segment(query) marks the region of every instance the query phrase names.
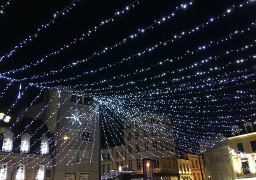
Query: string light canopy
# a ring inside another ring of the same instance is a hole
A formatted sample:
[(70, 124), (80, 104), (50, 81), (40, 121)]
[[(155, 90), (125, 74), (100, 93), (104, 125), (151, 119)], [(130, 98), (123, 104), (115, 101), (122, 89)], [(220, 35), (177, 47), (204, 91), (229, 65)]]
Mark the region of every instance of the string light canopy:
[[(149, 114), (156, 114), (169, 118), (174, 142), (168, 140), (168, 145), (177, 147), (171, 154), (180, 154), (189, 150), (198, 151), (198, 142), (208, 136), (220, 133), (226, 136), (232, 135), (231, 126), (241, 123), (255, 121), (255, 55), (255, 16), (251, 15), (256, 5), (254, 1), (226, 1), (208, 2), (186, 1), (181, 5), (179, 1), (166, 2), (128, 1), (123, 2), (107, 2), (97, 3), (90, 2), (89, 6), (84, 2), (78, 1), (76, 4), (77, 12), (72, 11), (64, 18), (65, 24), (60, 20), (40, 33), (38, 37), (33, 39), (30, 43), (22, 44), (23, 48), (17, 48), (13, 54), (8, 48), (0, 48), (0, 55), (3, 59), (8, 57), (8, 64), (1, 60), (0, 74), (0, 81), (4, 84), (0, 91), (0, 98), (2, 102), (10, 102), (4, 112), (7, 116), (18, 103), (25, 100), (27, 92), (34, 87), (42, 93), (44, 90), (51, 89), (60, 83), (67, 87), (73, 88), (82, 93), (86, 93), (94, 97), (99, 106), (103, 135), (107, 148), (120, 145), (124, 152), (130, 152), (124, 144), (135, 143), (135, 139), (129, 141), (124, 138), (129, 135), (123, 132), (125, 120)], [(56, 157), (50, 160), (42, 155), (36, 158), (39, 162), (34, 164), (23, 158), (13, 166), (25, 167), (29, 169), (43, 164), (47, 167), (52, 167), (64, 161), (69, 156), (65, 151), (75, 140), (75, 130), (67, 134), (67, 129), (63, 128), (58, 131), (61, 138), (56, 141), (59, 145), (58, 151), (65, 156), (48, 154)], [(94, 143), (86, 142), (72, 144), (77, 147), (66, 164), (71, 166), (82, 163), (84, 157), (88, 155), (86, 150), (91, 150), (89, 156), (93, 157)], [(67, 114), (59, 118), (60, 122), (68, 121), (67, 128), (78, 128), (81, 124), (83, 115), (79, 111), (76, 105), (68, 109)], [(95, 139), (96, 127), (92, 120), (100, 114), (95, 113), (90, 117), (86, 128), (91, 129), (90, 139)], [(155, 144), (161, 157), (168, 157), (167, 148), (163, 148), (160, 144)], [(158, 128), (164, 129), (165, 124), (159, 122), (151, 131), (160, 133)], [(35, 117), (39, 117), (50, 104), (46, 104)], [(148, 137), (149, 147), (153, 147), (154, 137)], [(54, 116), (65, 104), (59, 103), (58, 108), (50, 117)], [(41, 96), (35, 95), (35, 99), (29, 102), (31, 107)], [(78, 153), (83, 153), (76, 163), (72, 161)], [(141, 126), (140, 135), (149, 130), (145, 126)], [(18, 119), (11, 119), (11, 127), (18, 123)], [(161, 131), (162, 136), (169, 136), (171, 132)], [(18, 136), (22, 136), (29, 126), (28, 124)], [(13, 36), (7, 33), (5, 43)], [(14, 90), (16, 98), (8, 99)], [(143, 153), (137, 152), (138, 157), (144, 158)], [(8, 42), (12, 48), (17, 42)], [(94, 27), (96, 22), (101, 22), (99, 26)], [(22, 146), (24, 152), (28, 152), (26, 147)], [(136, 151), (137, 147), (132, 146), (131, 150)], [(64, 92), (73, 93), (69, 88)], [(48, 145), (51, 149), (53, 140)], [(88, 33), (84, 33), (86, 29), (90, 29)], [(82, 33), (81, 37), (73, 38)], [(17, 41), (25, 38), (20, 36)], [(20, 152), (16, 157), (23, 156)], [(36, 63), (32, 59), (39, 59)], [(143, 150), (144, 146), (137, 146)], [(104, 27), (109, 22), (114, 22)], [(110, 3), (111, 7), (106, 5)]]

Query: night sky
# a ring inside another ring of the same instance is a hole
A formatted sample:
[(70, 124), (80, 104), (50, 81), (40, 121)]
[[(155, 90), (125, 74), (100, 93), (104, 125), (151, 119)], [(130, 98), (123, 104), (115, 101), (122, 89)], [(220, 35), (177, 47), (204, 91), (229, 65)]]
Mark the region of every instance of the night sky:
[[(40, 88), (49, 88), (60, 84), (82, 90), (99, 98), (103, 102), (112, 101), (113, 106), (120, 107), (124, 112), (115, 112), (102, 103), (102, 114), (110, 119), (114, 119), (119, 122), (127, 117), (126, 112), (134, 115), (142, 113), (154, 112), (169, 116), (172, 121), (177, 140), (185, 149), (191, 144), (195, 145), (198, 140), (208, 135), (219, 133), (229, 136), (231, 125), (255, 121), (255, 62), (256, 50), (254, 45), (256, 38), (256, 25), (251, 24), (256, 21), (256, 2), (252, 1), (232, 0), (209, 0), (181, 1), (153, 0), (149, 1), (115, 0), (76, 1), (66, 0), (59, 1), (53, 0), (11, 0), (0, 15), (0, 74), (6, 78), (16, 79), (0, 100), (0, 109), (6, 111), (17, 97), (18, 87), (21, 81), (23, 90), (29, 83), (33, 83), (33, 87), (29, 87), (21, 101), (29, 103), (38, 92)], [(0, 93), (2, 93), (10, 80), (2, 78), (0, 82)], [(58, 69), (72, 65), (59, 73)], [(6, 3), (1, 0), (0, 6)], [(65, 8), (64, 15), (60, 12)], [(12, 73), (16, 68), (18, 72)], [(32, 66), (27, 69), (26, 65)]]

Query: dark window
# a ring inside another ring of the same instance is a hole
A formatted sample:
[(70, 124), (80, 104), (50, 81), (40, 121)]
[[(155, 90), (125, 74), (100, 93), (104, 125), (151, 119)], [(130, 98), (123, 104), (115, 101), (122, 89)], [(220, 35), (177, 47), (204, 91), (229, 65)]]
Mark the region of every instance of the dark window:
[(132, 151), (131, 146), (128, 146), (128, 153), (131, 154), (132, 154)]
[(185, 164), (183, 164), (183, 170), (186, 171)]
[[(216, 163), (220, 163), (220, 159), (219, 156), (216, 156)], [(196, 161), (196, 163), (197, 163), (197, 162)], [(196, 165), (197, 167), (197, 164)]]
[(147, 124), (147, 120), (143, 120), (143, 125), (146, 125)]
[(81, 96), (73, 95), (72, 94), (71, 101), (71, 102), (78, 103), (78, 104), (82, 104), (82, 97)]
[(182, 171), (183, 171), (181, 163), (179, 166), (179, 170)]
[(129, 170), (132, 170), (132, 160), (128, 160), (128, 164)]
[(140, 148), (138, 144), (136, 146), (136, 151), (137, 153), (140, 152)]
[(163, 146), (163, 142), (160, 142), (160, 150), (164, 150)]
[(147, 131), (144, 131), (144, 137), (147, 137)]
[(91, 133), (86, 132), (82, 132), (82, 140), (91, 141)]
[(256, 152), (256, 140), (254, 141), (250, 141), (253, 153), (254, 152)]
[(137, 169), (140, 170), (141, 168), (141, 162), (139, 158), (136, 159), (137, 165)]
[(153, 118), (151, 118), (150, 122), (153, 123), (155, 123), (155, 119)]
[(148, 150), (148, 143), (146, 143), (148, 142), (144, 143), (145, 148), (145, 152), (149, 151)]
[(243, 143), (237, 143), (237, 147), (238, 151), (244, 152), (244, 150)]
[(159, 159), (157, 157), (156, 161), (155, 168), (159, 168)]
[(72, 95), (71, 99), (71, 103), (72, 102), (76, 103), (76, 95)]
[(153, 150), (157, 150), (157, 142), (153, 142)]
[(135, 138), (138, 139), (139, 139), (139, 133), (136, 132), (135, 134)]
[(165, 150), (168, 151), (169, 151), (169, 148), (168, 143), (165, 143)]
[(131, 134), (128, 134), (127, 140), (131, 140)]
[(152, 129), (152, 136), (156, 136), (156, 130), (154, 129)]
[(243, 173), (246, 175), (246, 174), (250, 174), (250, 171), (248, 161), (243, 161), (242, 164)]
[(111, 171), (110, 170), (110, 164), (107, 164), (107, 172)]
[[(91, 106), (93, 103), (93, 98), (91, 97), (86, 96), (85, 98), (84, 96), (84, 105)], [(82, 101), (82, 97), (81, 100), (79, 98), (79, 102), (80, 101)]]
[(102, 173), (105, 173), (105, 164), (103, 164), (102, 167)]
[(198, 161), (196, 159), (195, 162), (196, 168), (198, 168)]

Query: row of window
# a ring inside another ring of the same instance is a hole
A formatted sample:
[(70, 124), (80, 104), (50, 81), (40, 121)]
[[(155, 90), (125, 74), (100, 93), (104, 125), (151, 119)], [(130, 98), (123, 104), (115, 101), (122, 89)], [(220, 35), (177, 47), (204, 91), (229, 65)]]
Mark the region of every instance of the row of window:
[[(107, 164), (107, 168), (106, 170), (106, 165), (104, 164), (102, 164), (102, 174), (103, 174), (110, 171), (111, 169), (110, 168), (110, 164)], [(120, 166), (124, 166), (124, 162), (119, 162), (121, 163), (117, 162), (116, 163), (116, 169), (118, 170)]]
[[(159, 148), (158, 146), (158, 142), (153, 142), (152, 149), (153, 147), (153, 150), (168, 151), (169, 151), (169, 143), (165, 143), (165, 144), (161, 142), (160, 143)], [(149, 151), (149, 146), (147, 141), (145, 144), (144, 142), (144, 150), (145, 152)], [(138, 153), (140, 152), (140, 147), (137, 143), (136, 145), (136, 146), (135, 150), (137, 154)], [(131, 154), (132, 154), (132, 146), (128, 146), (128, 153)], [(173, 153), (174, 151), (174, 149), (171, 143), (171, 148), (170, 148)]]
[[(110, 152), (109, 154), (108, 152), (106, 157), (106, 153), (102, 153), (102, 158), (105, 159), (110, 160), (111, 154), (110, 156)], [(117, 150), (116, 154), (116, 158), (119, 157), (123, 157), (123, 151), (118, 152)]]
[(189, 166), (188, 164), (182, 164), (184, 165), (180, 164), (179, 167), (180, 172), (181, 171), (188, 172), (190, 171)]
[[(15, 175), (13, 176), (15, 176), (15, 180), (25, 180), (25, 166), (24, 164), (20, 164), (16, 166), (16, 169), (12, 170)], [(38, 165), (36, 171), (36, 175), (35, 179), (38, 180), (44, 180), (45, 178), (45, 167), (42, 165)], [(7, 180), (7, 164), (2, 163), (1, 165), (0, 163), (0, 179), (3, 180)], [(49, 177), (50, 176), (49, 173), (46, 173), (46, 178), (48, 174)], [(8, 180), (10, 178), (9, 176)]]
[[(136, 158), (136, 166), (137, 170), (141, 170), (142, 166), (142, 163), (140, 158)], [(102, 173), (108, 172), (112, 169), (109, 168), (111, 168), (110, 164), (107, 164), (107, 168), (106, 170), (106, 166), (104, 163), (102, 166)], [(167, 162), (167, 166), (166, 166), (165, 158), (163, 161), (163, 168), (171, 168), (171, 164), (170, 159), (168, 159), (166, 160)], [(134, 170), (133, 167), (133, 162), (132, 160), (128, 160), (128, 169), (130, 170)], [(160, 168), (160, 163), (158, 158), (156, 158), (155, 161), (155, 168)], [(124, 164), (124, 162), (116, 162), (116, 169), (119, 169), (119, 166), (123, 166)], [(172, 158), (173, 168), (177, 167), (175, 165), (175, 158)]]
[[(151, 136), (163, 136), (167, 137), (172, 138), (172, 134), (170, 131), (169, 133), (165, 131), (167, 130), (163, 129), (158, 130), (158, 133), (157, 130), (155, 128), (151, 130)], [(135, 139), (139, 139), (140, 137), (138, 132), (135, 132), (134, 137), (135, 135)], [(127, 140), (130, 141), (128, 140), (132, 140), (132, 136), (130, 135), (133, 135), (129, 133), (127, 136)], [(143, 137), (148, 137), (147, 131), (143, 131)]]
[(165, 121), (161, 119), (159, 119), (151, 118), (149, 121), (147, 120), (140, 121), (140, 120), (134, 122), (134, 124), (129, 123), (129, 124), (126, 125), (126, 128), (132, 128), (140, 126), (138, 125), (142, 125), (146, 126), (150, 123), (151, 124), (157, 124), (170, 125), (170, 122), (169, 121)]
[[(252, 152), (256, 152), (256, 140), (252, 141), (250, 141), (251, 149), (252, 147)], [(243, 143), (237, 143), (237, 147), (238, 151), (243, 152), (244, 152), (244, 150)]]
[(194, 180), (202, 180), (203, 179), (199, 173), (193, 173)]
[[(13, 143), (14, 135), (13, 133), (9, 131), (10, 132), (5, 133), (2, 146), (2, 151), (5, 152), (12, 152), (13, 150)], [(30, 135), (26, 133), (22, 135), (21, 138), (20, 152), (23, 153), (29, 153), (30, 151)], [(49, 154), (49, 145), (48, 138), (47, 136), (43, 136), (41, 139), (40, 152), (40, 154), (44, 155), (45, 154)]]

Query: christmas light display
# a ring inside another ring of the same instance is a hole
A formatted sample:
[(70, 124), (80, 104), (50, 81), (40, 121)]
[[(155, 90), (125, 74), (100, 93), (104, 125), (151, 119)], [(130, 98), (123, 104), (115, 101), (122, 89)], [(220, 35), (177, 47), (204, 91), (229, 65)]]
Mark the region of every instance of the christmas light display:
[[(171, 42), (172, 43), (176, 42), (179, 38), (184, 38), (185, 35), (193, 34), (192, 33), (200, 30), (211, 23), (214, 19), (218, 20), (222, 17), (227, 17), (222, 15), (226, 13), (226, 12), (223, 13), (201, 24), (194, 27), (189, 30), (178, 33), (182, 35), (177, 39), (177, 35), (174, 35), (174, 37), (163, 42), (160, 42), (156, 44), (152, 47), (148, 47), (144, 50), (140, 51), (143, 53), (136, 53), (129, 57), (122, 58), (122, 60), (114, 63), (115, 64), (108, 64), (105, 66), (98, 69), (83, 72), (83, 74), (77, 75), (74, 77), (56, 80), (45, 82), (39, 83), (42, 85), (48, 84), (52, 84), (58, 82), (58, 83), (75, 80), (76, 79), (89, 74), (94, 74), (98, 72), (112, 68), (127, 61), (129, 61), (133, 58), (138, 56), (142, 56), (149, 52), (166, 45)], [(125, 75), (122, 74), (120, 77), (113, 77), (112, 80), (126, 77), (139, 73), (151, 70), (153, 67), (160, 66), (167, 62), (173, 62), (173, 60), (179, 60), (183, 58), (187, 55), (196, 53), (200, 52), (213, 44), (219, 44), (224, 41), (230, 40), (233, 36), (237, 34), (244, 33), (244, 31), (249, 31), (251, 27), (255, 27), (255, 23), (253, 22), (252, 24), (245, 28), (244, 28), (240, 31), (235, 30), (227, 36), (215, 41), (211, 40), (209, 44), (200, 46), (199, 48), (192, 50), (187, 50), (186, 53), (182, 54), (182, 55), (161, 61), (160, 61), (155, 65), (151, 65), (151, 67), (146, 67), (129, 74)], [(63, 68), (57, 71), (52, 71), (41, 76), (37, 75), (30, 77), (31, 79), (40, 78), (54, 74), (59, 73), (63, 70), (67, 68), (71, 68), (80, 63), (82, 63), (86, 62), (94, 56), (96, 55), (100, 55), (103, 53), (95, 53), (94, 55), (87, 58), (85, 60), (77, 61), (76, 62), (63, 67)], [(91, 85), (96, 85), (109, 82), (110, 80), (105, 80), (105, 79), (97, 83), (91, 83)], [(80, 86), (86, 87), (90, 85), (88, 84), (82, 84), (74, 86), (74, 88), (78, 88)], [(233, 9), (240, 7), (244, 7), (243, 4), (238, 5), (233, 7)], [(4, 75), (12, 73), (9, 71), (4, 73), (2, 74)], [(233, 52), (233, 50), (231, 50), (226, 52), (227, 55), (231, 52), (229, 51)], [(109, 47), (105, 49), (113, 49)], [(147, 27), (151, 27), (154, 25), (151, 25)], [(24, 78), (23, 80), (27, 79), (28, 78)], [(164, 20), (162, 19), (162, 21), (166, 21)], [(209, 57), (210, 59), (213, 57)], [(102, 51), (105, 52), (105, 50)]]
[[(53, 18), (47, 23), (45, 25), (41, 25), (41, 27), (37, 29), (37, 30), (34, 34), (29, 36), (19, 43), (19, 45), (16, 45), (13, 50), (12, 49), (9, 53), (5, 53), (5, 55), (1, 57), (0, 58), (0, 62), (6, 57), (10, 57), (17, 49), (21, 48), (29, 42), (33, 39), (37, 37), (39, 32), (44, 29), (45, 29), (50, 26), (51, 23), (54, 23), (54, 21), (58, 16), (62, 14), (63, 14), (64, 16), (65, 12), (70, 12), (68, 11), (72, 9), (72, 6), (75, 6), (75, 1), (77, 0), (73, 0), (71, 3), (62, 10), (59, 12), (60, 11), (56, 11), (56, 13), (55, 13)], [(4, 13), (3, 12), (3, 11), (6, 6), (6, 4), (1, 11), (0, 9), (0, 12)], [(6, 3), (7, 4), (8, 4), (10, 0)]]
[[(101, 51), (99, 52), (95, 52), (89, 57), (79, 61), (73, 62), (70, 64), (66, 65), (62, 68), (58, 70), (54, 70), (46, 73), (46, 72), (42, 75), (35, 75), (32, 77), (30, 78), (35, 79), (44, 77), (61, 72), (65, 69), (72, 68), (73, 66), (77, 66), (78, 64), (87, 62), (88, 61), (95, 56), (101, 55), (105, 53), (109, 50), (111, 50), (121, 45), (126, 43), (128, 39), (133, 39), (133, 38), (138, 36), (140, 33), (144, 33), (147, 29), (149, 30), (153, 28), (155, 25), (160, 24), (160, 22), (168, 20), (171, 16), (172, 18), (176, 12), (187, 7), (187, 5), (192, 5), (193, 3), (193, 1), (192, 1), (188, 4), (181, 4), (181, 7), (176, 9), (175, 11), (165, 16), (159, 20), (155, 20), (154, 23), (151, 24), (146, 27), (147, 28), (142, 29), (138, 29), (138, 31), (136, 34), (132, 35), (129, 36), (118, 42), (113, 45), (109, 46), (105, 48)], [(115, 64), (113, 65), (109, 65), (105, 67), (103, 67), (97, 70), (94, 70), (82, 73), (85, 75), (86, 74), (95, 73), (98, 71), (100, 71), (109, 67), (111, 67), (115, 65)], [(15, 70), (4, 73), (2, 75), (18, 72), (21, 70), (17, 70), (15, 71), (13, 71)], [(74, 43), (75, 42), (71, 43), (67, 46), (64, 47), (69, 47), (70, 45)], [(127, 10), (129, 9), (129, 5), (126, 9)], [(24, 70), (26, 69), (21, 69)], [(117, 12), (116, 14), (118, 14)], [(108, 20), (107, 22), (109, 22)], [(104, 22), (103, 23), (104, 25)], [(90, 34), (90, 31), (89, 32)], [(89, 37), (89, 34), (88, 35)]]
[[(113, 17), (107, 20), (103, 20), (100, 25), (72, 41), (58, 50), (48, 54), (38, 62), (25, 61), (21, 68), (7, 68), (0, 71), (0, 79), (6, 87), (0, 93), (0, 99), (6, 98), (7, 92), (15, 89), (17, 97), (4, 113), (3, 117), (9, 114), (14, 107), (25, 98), (30, 88), (37, 88), (40, 92), (30, 103), (29, 107), (25, 109), (16, 120), (10, 119), (11, 123), (8, 133), (12, 134), (10, 129), (18, 124), (18, 122), (40, 97), (45, 90), (52, 90), (57, 91), (41, 108), (35, 116), (33, 121), (13, 137), (4, 137), (2, 150), (9, 153), (1, 157), (0, 171), (2, 176), (6, 178), (6, 171), (15, 168), (14, 178), (19, 179), (25, 179), (24, 175), (31, 169), (35, 169), (35, 179), (44, 179), (46, 168), (54, 168), (62, 163), (68, 166), (82, 165), (85, 161), (92, 164), (97, 163), (92, 159), (96, 152), (97, 118), (100, 117), (103, 138), (111, 161), (116, 160), (110, 149), (114, 145), (115, 149), (121, 160), (125, 162), (125, 158), (120, 152), (120, 147), (130, 159), (147, 158), (143, 152), (153, 148), (155, 152), (149, 151), (149, 155), (156, 159), (179, 155), (191, 151), (198, 153), (198, 144), (201, 139), (205, 139), (201, 152), (219, 142), (225, 141), (224, 136), (216, 136), (212, 139), (204, 138), (210, 135), (222, 134), (226, 136), (239, 132), (238, 125), (242, 123), (255, 121), (255, 72), (256, 66), (255, 41), (255, 22), (251, 19), (242, 24), (234, 23), (232, 17), (255, 6), (254, 1), (236, 2), (236, 5), (231, 5), (227, 2), (223, 8), (206, 17), (192, 23), (180, 22), (182, 29), (170, 24), (181, 16), (189, 19), (188, 14), (193, 12), (197, 2), (193, 1), (184, 3), (169, 14), (162, 16), (145, 28), (140, 23), (137, 33), (120, 34), (121, 40), (117, 41), (113, 38), (112, 46), (101, 45), (101, 41), (94, 42), (101, 51), (86, 51), (86, 58), (75, 61), (71, 60), (61, 62), (56, 66), (44, 60), (65, 50), (83, 40), (87, 36), (95, 38), (94, 34), (102, 25), (112, 21), (117, 15), (124, 14), (139, 1), (134, 1), (124, 9), (115, 13)], [(26, 134), (27, 129), (45, 112), (49, 109), (54, 101), (56, 106), (44, 120), (44, 124), (37, 128), (30, 134)], [(86, 94), (93, 97), (93, 106), (72, 101), (73, 94)], [(29, 145), (29, 140), (52, 119), (56, 118), (39, 139)], [(15, 154), (11, 151), (15, 149), (12, 144), (15, 139), (21, 137), (20, 152)], [(31, 147), (35, 147), (39, 142), (38, 154), (28, 154)], [(155, 118), (156, 122), (140, 121), (147, 115)], [(166, 36), (158, 38), (159, 33), (164, 28), (169, 29)], [(16, 50), (3, 56), (0, 60), (12, 56)], [(54, 130), (54, 137), (47, 138), (47, 134)], [(58, 84), (63, 84), (66, 88), (53, 88)], [(25, 74), (20, 73), (29, 69), (36, 70)], [(226, 32), (224, 27), (227, 22), (230, 26)], [(39, 65), (43, 68), (38, 73), (36, 69)], [(91, 59), (99, 57), (94, 65)], [(162, 121), (163, 117), (167, 117), (169, 123)], [(212, 27), (217, 33), (209, 33)], [(164, 140), (165, 144), (158, 141), (159, 137)], [(136, 43), (140, 44), (135, 48), (131, 47)], [(249, 157), (249, 155), (244, 155), (240, 153), (241, 157)], [(131, 136), (144, 138), (126, 138)], [(106, 57), (103, 61), (99, 56)], [(111, 57), (106, 56), (113, 53)], [(136, 156), (131, 152), (136, 152)], [(60, 129), (59, 124), (63, 125)]]
[[(105, 21), (103, 21), (97, 26), (92, 30), (88, 30), (90, 31), (86, 34), (81, 34), (83, 35), (79, 38), (75, 38), (74, 41), (72, 41), (66, 45), (65, 45), (58, 50), (48, 54), (49, 55), (45, 55), (45, 57), (39, 60), (34, 63), (29, 64), (31, 65), (26, 65), (18, 69), (3, 73), (2, 75), (6, 74), (15, 73), (21, 71), (23, 71), (31, 67), (36, 66), (43, 62), (44, 60), (53, 55), (56, 55), (65, 49), (76, 43), (76, 42), (84, 40), (84, 37), (89, 36), (92, 34), (90, 33), (96, 32), (98, 28), (107, 23), (113, 21), (116, 16), (120, 15), (120, 13), (119, 11), (115, 13), (115, 15)], [(42, 25), (42, 28), (38, 29), (37, 33), (36, 32), (33, 36), (33, 37), (37, 37), (37, 34), (40, 31), (44, 28), (45, 28), (50, 25), (49, 24), (54, 22), (54, 19), (58, 16), (55, 14), (53, 19), (48, 23), (46, 25)], [(134, 2), (129, 5), (124, 9), (122, 10), (123, 14), (124, 12), (129, 10), (129, 7), (134, 7), (135, 4), (139, 4), (139, 2), (140, 1), (136, 0)], [(29, 39), (25, 39), (21, 44), (20, 42), (20, 46), (15, 46), (15, 49), (18, 48), (22, 48), (23, 46), (21, 45), (26, 44), (27, 41), (31, 41), (31, 36), (29, 36)], [(12, 55), (15, 50), (10, 51), (12, 52), (7, 53), (9, 54), (4, 56), (3, 55), (0, 59), (0, 63), (4, 57), (8, 57)], [(72, 3), (64, 9), (61, 13), (57, 13), (59, 14), (63, 14), (66, 9), (70, 6), (73, 5), (74, 7), (75, 3), (74, 5), (75, 0)]]
[[(104, 67), (97, 69), (84, 72), (83, 73), (82, 75), (77, 75), (76, 77), (72, 77), (64, 79), (56, 80), (49, 82), (49, 81), (42, 84), (48, 83), (49, 84), (53, 83), (74, 80), (88, 74), (94, 74), (100, 71), (112, 68), (117, 65), (125, 62), (130, 60), (135, 57), (145, 55), (145, 53), (151, 52), (152, 51), (160, 47), (165, 46), (169, 43), (171, 42), (172, 43), (177, 41), (177, 35), (174, 35), (174, 37), (163, 42), (156, 43), (153, 47), (149, 47), (144, 50), (141, 50), (142, 53), (137, 53), (132, 55), (132, 56), (124, 58), (120, 61), (113, 64), (109, 64)], [(125, 39), (117, 43), (116, 44), (106, 48), (99, 53), (95, 53), (91, 56), (87, 58), (80, 61), (77, 61), (65, 66), (59, 70), (48, 72), (50, 73), (43, 73), (45, 74), (40, 76), (35, 74), (32, 78), (31, 76), (30, 79), (39, 78), (62, 72), (64, 69), (69, 68), (75, 67), (77, 64), (86, 62), (92, 58), (94, 56), (103, 54), (107, 52), (107, 50), (111, 49), (120, 45), (120, 42), (126, 42), (127, 38), (123, 38)], [(180, 38), (184, 37), (184, 35), (188, 35), (192, 33), (200, 30), (211, 23), (214, 19), (218, 20), (222, 17), (227, 17), (223, 15), (227, 12), (224, 12), (217, 16), (201, 24), (194, 27), (189, 30), (177, 33), (183, 35), (179, 37)], [(22, 67), (22, 68), (6, 72), (1, 75), (4, 75), (9, 74), (21, 71), (25, 69), (31, 67), (27, 65), (24, 67), (26, 68)], [(178, 59), (182, 58), (189, 53), (199, 52), (197, 48), (196, 50), (190, 51), (192, 52), (189, 51), (182, 56), (178, 57), (173, 58)], [(232, 7), (232, 9), (244, 7), (245, 6), (242, 5), (247, 3), (242, 3), (242, 4), (235, 6)], [(151, 29), (157, 23), (152, 23), (154, 24), (149, 25), (146, 29)], [(224, 39), (231, 38), (230, 35), (226, 37), (219, 40), (219, 41), (223, 41)], [(181, 8), (178, 8), (178, 10), (183, 9), (185, 5), (181, 3)], [(165, 17), (158, 21), (157, 22), (165, 21), (166, 19), (166, 15)], [(203, 50), (207, 46), (201, 46), (203, 47), (199, 47), (199, 50)], [(129, 38), (133, 39), (134, 35), (130, 35)], [(193, 0), (188, 4), (192, 5)], [(167, 19), (171, 18), (168, 14)], [(210, 44), (211, 44), (214, 42), (212, 40)], [(214, 43), (218, 43), (220, 42), (216, 41)], [(21, 80), (24, 80), (29, 78), (25, 78)], [(101, 81), (105, 83), (106, 80)], [(88, 86), (87, 84), (83, 85), (84, 86)], [(138, 32), (141, 32), (140, 28)], [(159, 62), (161, 66), (161, 64), (163, 63)], [(173, 15), (174, 13), (175, 12), (171, 13)], [(232, 35), (234, 35), (233, 32)]]
[(4, 13), (4, 9), (5, 9), (7, 5), (10, 5), (10, 1), (12, 0), (8, 0), (5, 4), (0, 6), (1, 10), (0, 8), (0, 14), (3, 13)]

